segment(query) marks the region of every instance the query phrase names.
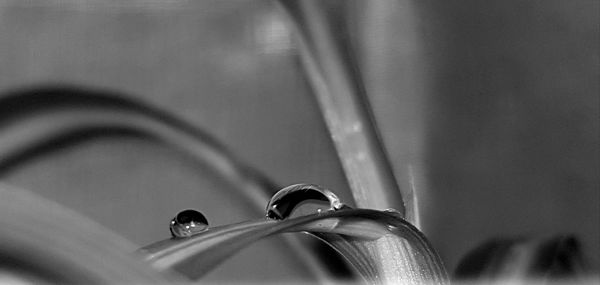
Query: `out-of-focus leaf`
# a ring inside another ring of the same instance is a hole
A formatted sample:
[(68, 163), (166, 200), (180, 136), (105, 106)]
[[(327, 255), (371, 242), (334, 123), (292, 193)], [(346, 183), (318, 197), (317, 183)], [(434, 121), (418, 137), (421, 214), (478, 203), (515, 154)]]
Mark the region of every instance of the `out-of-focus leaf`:
[(496, 239), (485, 243), (468, 253), (459, 264), (455, 272), (456, 280), (490, 281), (515, 282), (529, 282), (533, 280), (539, 282), (551, 280), (576, 280), (587, 277), (583, 255), (580, 245), (575, 237), (568, 235), (563, 235), (542, 239), (528, 239), (524, 238), (512, 239)]

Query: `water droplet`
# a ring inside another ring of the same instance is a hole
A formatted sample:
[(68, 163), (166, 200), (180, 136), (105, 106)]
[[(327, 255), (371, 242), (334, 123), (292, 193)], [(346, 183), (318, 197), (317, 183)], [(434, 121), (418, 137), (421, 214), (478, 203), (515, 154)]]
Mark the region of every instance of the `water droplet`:
[(388, 209), (383, 210), (384, 212), (392, 214), (401, 218), (404, 218), (404, 215), (402, 213), (397, 210), (392, 208), (388, 208)]
[(291, 217), (295, 217), (319, 213), (326, 211), (339, 210), (344, 206), (336, 195), (332, 192), (319, 186), (310, 184), (296, 184), (284, 188), (279, 191), (272, 197), (267, 206), (266, 213), (267, 218), (279, 220), (285, 219)]
[(180, 212), (171, 220), (170, 225), (170, 230), (173, 237), (181, 238), (185, 237), (189, 237), (195, 234), (205, 231), (208, 227), (208, 222), (204, 215), (198, 211), (190, 209), (188, 209)]

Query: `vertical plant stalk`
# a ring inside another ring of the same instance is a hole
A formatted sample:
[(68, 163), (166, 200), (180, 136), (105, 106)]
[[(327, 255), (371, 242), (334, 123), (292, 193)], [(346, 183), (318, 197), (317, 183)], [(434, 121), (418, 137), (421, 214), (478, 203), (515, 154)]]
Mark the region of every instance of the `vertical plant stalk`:
[(412, 189), (399, 189), (376, 129), (359, 72), (349, 49), (349, 43), (340, 23), (340, 7), (327, 6), (332, 3), (308, 0), (300, 1), (281, 0), (280, 2), (291, 17), (299, 36), (301, 58), (335, 146), (357, 206), (363, 208), (381, 209), (394, 208), (404, 215), (405, 219), (414, 224), (416, 220), (416, 208), (413, 197)]

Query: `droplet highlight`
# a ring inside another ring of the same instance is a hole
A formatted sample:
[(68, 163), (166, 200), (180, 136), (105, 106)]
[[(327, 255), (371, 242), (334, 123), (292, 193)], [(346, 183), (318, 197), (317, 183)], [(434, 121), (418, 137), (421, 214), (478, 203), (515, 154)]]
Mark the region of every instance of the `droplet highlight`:
[(397, 210), (393, 208), (389, 208), (384, 210), (383, 211), (387, 213), (392, 214), (401, 218), (404, 218), (404, 215), (400, 212)]
[(171, 220), (170, 225), (170, 231), (173, 237), (179, 238), (183, 238), (192, 236), (196, 234), (204, 231), (208, 229), (208, 222), (204, 215), (200, 212), (192, 209), (188, 209), (180, 212)]
[(282, 220), (288, 218), (314, 214), (318, 214), (329, 211), (333, 211), (341, 209), (344, 205), (334, 193), (320, 186), (311, 184), (297, 184), (283, 188), (274, 195), (269, 202), (266, 209), (266, 215), (268, 219)]

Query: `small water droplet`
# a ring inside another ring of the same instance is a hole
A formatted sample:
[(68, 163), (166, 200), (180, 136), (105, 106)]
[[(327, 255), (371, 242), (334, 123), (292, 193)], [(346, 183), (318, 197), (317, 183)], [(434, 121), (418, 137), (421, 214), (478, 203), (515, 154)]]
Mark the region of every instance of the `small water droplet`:
[(205, 231), (208, 227), (208, 222), (204, 215), (198, 211), (190, 209), (188, 209), (180, 212), (171, 220), (170, 225), (170, 230), (173, 237), (181, 238), (185, 237), (189, 237), (195, 234)]
[(400, 212), (398, 210), (391, 208), (389, 208), (382, 211), (392, 214), (401, 218), (404, 218), (404, 215)]
[(279, 191), (272, 197), (267, 206), (266, 213), (267, 218), (279, 220), (285, 219), (291, 217), (295, 217), (336, 210), (340, 210), (344, 206), (336, 195), (332, 192), (319, 186), (310, 184), (296, 184), (284, 188)]

